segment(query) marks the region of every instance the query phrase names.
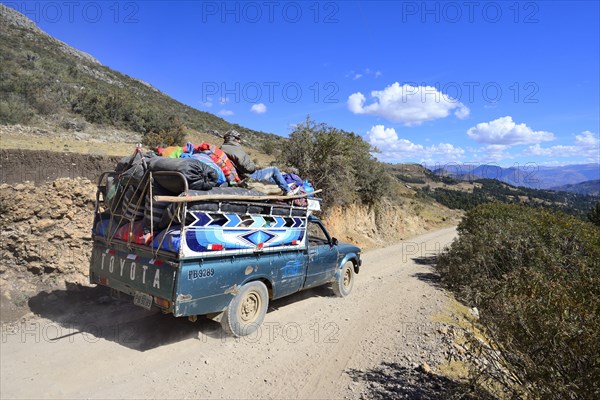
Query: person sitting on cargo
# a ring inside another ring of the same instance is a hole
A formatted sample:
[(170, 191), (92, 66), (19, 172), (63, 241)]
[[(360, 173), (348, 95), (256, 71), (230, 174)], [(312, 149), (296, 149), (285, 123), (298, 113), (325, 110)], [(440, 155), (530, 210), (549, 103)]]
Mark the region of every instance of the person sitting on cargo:
[(295, 194), (290, 189), (279, 169), (273, 166), (261, 169), (258, 169), (247, 153), (241, 148), (241, 137), (240, 133), (234, 130), (229, 130), (224, 137), (224, 144), (219, 148), (227, 155), (242, 178), (251, 178), (258, 181), (265, 180), (277, 184), (281, 189), (285, 195), (291, 195)]

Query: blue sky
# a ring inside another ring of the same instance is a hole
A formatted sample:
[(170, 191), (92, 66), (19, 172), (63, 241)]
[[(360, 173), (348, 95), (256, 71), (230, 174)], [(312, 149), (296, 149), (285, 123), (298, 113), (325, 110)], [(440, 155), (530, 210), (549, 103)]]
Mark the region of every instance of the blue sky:
[(181, 102), (250, 128), (286, 136), (308, 114), (318, 121), (359, 134), (381, 151), (377, 157), (386, 162), (423, 162), (429, 164), (453, 162), (494, 163), (504, 166), (529, 163), (560, 164), (598, 162), (600, 123), (600, 10), (598, 1), (568, 2), (498, 2), (344, 1), (170, 2), (153, 1), (121, 2), (3, 2), (33, 18), (41, 28), (61, 40), (94, 56), (107, 66), (147, 82)]

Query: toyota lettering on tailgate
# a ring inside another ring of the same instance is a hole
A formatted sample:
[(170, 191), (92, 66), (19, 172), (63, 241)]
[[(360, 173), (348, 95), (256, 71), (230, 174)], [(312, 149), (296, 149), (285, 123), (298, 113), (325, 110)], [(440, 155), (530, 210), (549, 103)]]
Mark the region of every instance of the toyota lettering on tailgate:
[(161, 272), (161, 268), (156, 268), (163, 264), (158, 260), (145, 261), (140, 259), (140, 257), (133, 254), (130, 254), (125, 257), (118, 256), (107, 252), (100, 253), (100, 271), (108, 272), (109, 276), (123, 278), (122, 281), (129, 279), (129, 281), (140, 283), (145, 286), (150, 285), (153, 289), (161, 290), (161, 281), (163, 275), (170, 275), (166, 273), (171, 269)]

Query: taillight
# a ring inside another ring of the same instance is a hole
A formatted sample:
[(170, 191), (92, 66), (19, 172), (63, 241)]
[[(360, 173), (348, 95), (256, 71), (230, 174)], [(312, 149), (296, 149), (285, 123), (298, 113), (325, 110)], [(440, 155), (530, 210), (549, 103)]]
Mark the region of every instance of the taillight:
[(109, 285), (109, 281), (107, 277), (99, 277), (99, 284), (101, 284), (107, 286)]
[(168, 309), (170, 306), (170, 301), (158, 297), (154, 297), (154, 301), (156, 305), (160, 306), (160, 307)]
[(208, 250), (218, 251), (219, 250), (223, 250), (223, 248), (222, 244), (209, 244), (207, 247)]

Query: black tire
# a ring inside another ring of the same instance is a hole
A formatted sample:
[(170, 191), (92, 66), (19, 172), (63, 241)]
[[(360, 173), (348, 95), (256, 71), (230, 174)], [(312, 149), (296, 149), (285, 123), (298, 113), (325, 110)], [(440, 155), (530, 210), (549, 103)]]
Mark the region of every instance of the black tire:
[(267, 287), (261, 281), (256, 281), (245, 284), (231, 301), (227, 309), (225, 310), (221, 319), (221, 325), (225, 332), (237, 337), (245, 336), (250, 334), (257, 330), (262, 323), (266, 314), (269, 300)]
[(354, 266), (352, 261), (347, 261), (340, 270), (335, 281), (332, 284), (332, 289), (335, 295), (339, 297), (344, 297), (348, 296), (351, 292), (354, 284), (355, 277)]

